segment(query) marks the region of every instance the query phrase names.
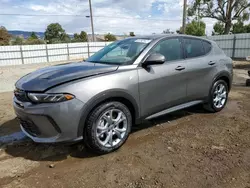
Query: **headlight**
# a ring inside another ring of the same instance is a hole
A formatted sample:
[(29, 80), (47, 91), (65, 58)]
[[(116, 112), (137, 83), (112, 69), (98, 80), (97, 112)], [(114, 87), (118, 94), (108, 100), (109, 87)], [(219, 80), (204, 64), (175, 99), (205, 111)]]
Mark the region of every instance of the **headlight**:
[(32, 93), (28, 93), (28, 96), (31, 101), (37, 103), (53, 103), (66, 101), (70, 100), (74, 98), (74, 96), (70, 94), (48, 94)]

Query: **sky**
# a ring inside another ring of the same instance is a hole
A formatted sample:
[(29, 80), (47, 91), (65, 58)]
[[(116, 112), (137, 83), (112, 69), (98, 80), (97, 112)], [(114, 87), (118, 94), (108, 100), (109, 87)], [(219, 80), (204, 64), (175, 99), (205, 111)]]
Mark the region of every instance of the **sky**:
[[(100, 34), (110, 33), (117, 34), (127, 34), (132, 31), (138, 35), (157, 33), (162, 33), (163, 30), (168, 29), (175, 32), (182, 25), (182, 18), (183, 0), (92, 0), (92, 4), (95, 33)], [(0, 4), (1, 14), (19, 14), (21, 15), (0, 15), (0, 25), (4, 26), (9, 30), (18, 30), (42, 32), (46, 29), (47, 25), (51, 23), (60, 23), (67, 33), (78, 33), (83, 30), (91, 34), (91, 28), (90, 19), (85, 17), (89, 15), (89, 5), (88, 0), (0, 0)], [(213, 25), (217, 20), (205, 19), (205, 23), (207, 24), (206, 32), (209, 36), (212, 31)], [(35, 15), (55, 15), (53, 16), (25, 16), (21, 14)], [(64, 16), (66, 15), (83, 15), (81, 16)]]

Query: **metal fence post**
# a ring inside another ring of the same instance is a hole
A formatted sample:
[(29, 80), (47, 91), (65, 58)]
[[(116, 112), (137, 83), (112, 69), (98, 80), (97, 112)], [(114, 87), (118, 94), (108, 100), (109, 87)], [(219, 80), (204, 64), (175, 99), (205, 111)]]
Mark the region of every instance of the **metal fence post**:
[(90, 54), (89, 43), (87, 44), (88, 56), (89, 58), (90, 56)]
[(20, 46), (21, 59), (23, 65), (24, 63), (23, 50), (21, 45)]
[(47, 44), (45, 44), (46, 52), (46, 56), (47, 62), (49, 62), (48, 49)]
[(70, 58), (69, 49), (68, 42), (67, 44), (67, 59), (69, 62)]
[(236, 41), (236, 35), (234, 34), (233, 42), (233, 46), (232, 57), (233, 59), (235, 57), (235, 53)]

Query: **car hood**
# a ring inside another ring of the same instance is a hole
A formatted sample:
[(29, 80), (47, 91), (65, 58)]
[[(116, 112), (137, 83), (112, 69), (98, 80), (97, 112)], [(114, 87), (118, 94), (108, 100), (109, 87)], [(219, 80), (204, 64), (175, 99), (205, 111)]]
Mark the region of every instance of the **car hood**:
[(16, 82), (16, 88), (26, 91), (34, 91), (41, 92), (46, 90), (54, 86), (65, 83), (70, 81), (79, 79), (109, 72), (116, 71), (118, 67), (118, 65), (110, 65), (86, 62), (79, 62), (77, 63), (71, 63), (52, 66), (44, 68), (38, 70), (28, 74), (23, 77)]

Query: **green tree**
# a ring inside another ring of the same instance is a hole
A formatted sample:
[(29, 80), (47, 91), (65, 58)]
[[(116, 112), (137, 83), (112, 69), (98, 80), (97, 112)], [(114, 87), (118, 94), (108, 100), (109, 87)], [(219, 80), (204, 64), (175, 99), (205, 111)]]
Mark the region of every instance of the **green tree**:
[(67, 35), (65, 31), (59, 23), (53, 23), (49, 25), (48, 25), (46, 30), (45, 33), (45, 40), (47, 40), (49, 44), (54, 43), (68, 42), (70, 41), (70, 37)]
[(233, 24), (232, 31), (232, 33), (237, 34), (242, 33), (246, 33), (246, 27), (243, 22), (239, 21), (237, 23)]
[(189, 35), (200, 36), (205, 36), (206, 25), (203, 21), (199, 21), (193, 20), (192, 22), (187, 24), (186, 27), (186, 29), (185, 34)]
[(87, 33), (85, 31), (81, 31), (79, 37), (82, 43), (83, 42), (87, 42), (88, 40)]
[(213, 30), (212, 35), (222, 35), (224, 32), (224, 25), (226, 25), (222, 22), (216, 22), (213, 27), (214, 31)]
[(129, 36), (130, 35), (132, 37), (136, 36), (135, 35), (134, 32), (130, 32)]
[(250, 33), (250, 24), (246, 25), (241, 21), (240, 20), (234, 24), (233, 25), (232, 32), (233, 34), (246, 33)]
[(6, 28), (2, 26), (0, 26), (0, 46), (7, 45), (9, 45), (11, 37), (11, 36), (8, 32)]
[(45, 44), (45, 41), (40, 39), (30, 39), (32, 40), (29, 39), (25, 41), (25, 44), (29, 45), (40, 44)]
[(115, 36), (115, 35), (109, 33), (104, 36), (104, 37), (106, 41), (113, 41), (117, 40)]
[(249, 19), (249, 12), (248, 8), (250, 7), (250, 3), (249, 0), (194, 0), (194, 1), (188, 10), (188, 14), (189, 16), (193, 16), (197, 14), (197, 10), (199, 12), (198, 13), (201, 18), (205, 18), (206, 17), (216, 19), (224, 23), (224, 34), (229, 34), (230, 31), (233, 24), (232, 24), (234, 20), (239, 20), (245, 21)]
[(183, 31), (182, 27), (181, 26), (179, 30), (178, 28), (176, 31), (176, 33), (181, 34), (183, 34), (182, 30)]
[(246, 30), (246, 33), (250, 33), (250, 24), (249, 24), (245, 26)]
[(15, 37), (14, 37), (13, 41), (10, 43), (13, 45), (23, 45), (24, 43), (24, 39), (21, 37), (17, 36)]
[(35, 32), (32, 32), (29, 38), (33, 40), (38, 39), (37, 34), (36, 36)]
[(80, 34), (75, 33), (73, 38), (72, 41), (73, 42), (87, 42), (88, 41), (87, 37), (87, 33), (85, 31), (81, 31)]

